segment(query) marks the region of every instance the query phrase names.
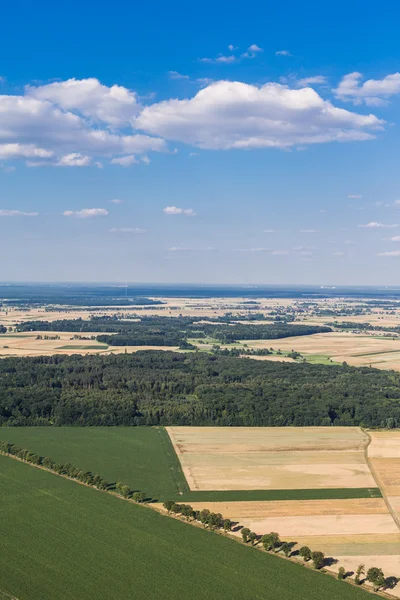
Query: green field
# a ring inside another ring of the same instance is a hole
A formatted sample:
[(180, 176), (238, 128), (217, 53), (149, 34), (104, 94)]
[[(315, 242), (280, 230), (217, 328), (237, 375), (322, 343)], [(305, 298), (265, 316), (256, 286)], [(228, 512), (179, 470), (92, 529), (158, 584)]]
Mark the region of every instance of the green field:
[(149, 427), (34, 427), (26, 428), (0, 428), (0, 440), (11, 442), (44, 456), (48, 456), (59, 462), (69, 462), (80, 468), (98, 473), (111, 483), (121, 481), (131, 487), (145, 492), (150, 497), (157, 500), (204, 501), (253, 500), (291, 500), (381, 497), (379, 488), (335, 488), (331, 489), (208, 491), (192, 492), (189, 488), (177, 457), (168, 435), (163, 428)]
[(136, 505), (0, 455), (0, 493), (2, 501), (0, 515), (1, 554), (0, 559), (0, 590), (6, 598), (8, 593), (20, 600), (176, 600), (243, 600), (249, 598), (256, 600), (368, 600), (368, 593), (328, 576), (243, 545), (225, 537), (159, 514), (151, 509)]

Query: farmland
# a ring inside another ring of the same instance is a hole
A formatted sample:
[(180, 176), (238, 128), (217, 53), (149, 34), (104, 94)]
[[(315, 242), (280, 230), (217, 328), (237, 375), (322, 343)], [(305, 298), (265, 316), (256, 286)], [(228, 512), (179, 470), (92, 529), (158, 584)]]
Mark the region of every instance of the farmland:
[(346, 488), (335, 487), (307, 489), (245, 489), (241, 488), (235, 489), (199, 491), (191, 491), (169, 437), (164, 428), (142, 427), (129, 428), (123, 427), (87, 427), (83, 428), (57, 427), (19, 427), (15, 428), (0, 428), (0, 440), (8, 441), (61, 462), (70, 462), (84, 469), (101, 473), (109, 482), (123, 481), (135, 489), (141, 489), (154, 499), (162, 500), (169, 499), (192, 502), (233, 501), (249, 501), (300, 500), (333, 498), (368, 498), (381, 495), (373, 482), (372, 487)]
[[(191, 489), (273, 488), (332, 487), (373, 486), (375, 481), (369, 467), (371, 463), (375, 476), (393, 504), (388, 506), (383, 498), (326, 499), (303, 501), (299, 498), (288, 501), (264, 502), (225, 502), (201, 503), (202, 507), (223, 514), (256, 532), (277, 531), (283, 536), (289, 536), (299, 544), (319, 548), (328, 555), (336, 558), (349, 569), (353, 570), (362, 562), (368, 567), (378, 564), (386, 571), (391, 569), (396, 576), (400, 571), (400, 535), (396, 510), (400, 508), (399, 453), (400, 434), (388, 432), (371, 433), (372, 443), (368, 446), (371, 437), (357, 428), (242, 428), (238, 429), (169, 427), (168, 430)], [(371, 453), (367, 463), (366, 451)], [(196, 503), (194, 507), (199, 509), (201, 505)]]
[(268, 489), (341, 488), (371, 488), (376, 486), (365, 461), (364, 450), (368, 438), (357, 428), (225, 428), (167, 427), (168, 431), (182, 465), (185, 476), (192, 490), (241, 489)]
[(171, 600), (179, 594), (188, 599), (226, 599), (250, 597), (265, 600), (282, 597), (286, 600), (359, 600), (369, 597), (367, 593), (292, 563), (238, 544), (223, 536), (211, 533), (163, 516), (152, 510), (137, 506), (7, 458), (0, 456), (1, 471), (0, 486), (2, 509), (0, 516), (0, 531), (3, 552), (0, 567), (0, 589), (4, 595), (11, 594), (22, 600), (51, 600), (58, 598), (65, 600), (86, 600), (94, 597), (98, 600), (121, 599), (149, 600), (162, 598)]

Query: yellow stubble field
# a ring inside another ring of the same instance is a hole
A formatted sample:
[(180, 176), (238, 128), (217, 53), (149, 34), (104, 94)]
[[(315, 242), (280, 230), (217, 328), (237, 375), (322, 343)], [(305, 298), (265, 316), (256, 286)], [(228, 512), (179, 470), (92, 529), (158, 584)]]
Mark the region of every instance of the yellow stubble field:
[[(287, 351), (294, 350), (304, 355), (318, 355), (327, 356), (335, 362), (345, 362), (354, 366), (371, 366), (376, 368), (400, 370), (400, 339), (377, 337), (351, 333), (333, 332), (279, 339), (247, 341), (249, 348), (272, 348)], [(265, 356), (260, 358), (267, 360), (271, 357)]]
[[(373, 447), (374, 442), (369, 446), (370, 436), (358, 428), (217, 428), (169, 427), (168, 431), (191, 490), (296, 489), (347, 487), (376, 487), (376, 482), (366, 461), (366, 450)], [(400, 576), (400, 532), (384, 498), (357, 498), (351, 499), (257, 501), (192, 502), (193, 509), (200, 510), (206, 508), (248, 528), (260, 535), (273, 531), (278, 532), (282, 539), (297, 542), (297, 548), (306, 545), (338, 560), (331, 568), (336, 571), (341, 566), (354, 571), (361, 562), (367, 567), (380, 566), (387, 575)], [(385, 441), (389, 453), (398, 452), (397, 441)], [(394, 588), (393, 594), (400, 597), (400, 589)], [(400, 496), (393, 499), (400, 506)], [(240, 537), (240, 529), (234, 533)], [(397, 436), (400, 444), (400, 432)]]
[(192, 490), (246, 490), (336, 488), (351, 487), (374, 487), (375, 484), (365, 460), (364, 449), (369, 438), (357, 427), (340, 428), (322, 427), (289, 428), (237, 427), (228, 428), (208, 427), (168, 427), (167, 429), (182, 466), (187, 481)]

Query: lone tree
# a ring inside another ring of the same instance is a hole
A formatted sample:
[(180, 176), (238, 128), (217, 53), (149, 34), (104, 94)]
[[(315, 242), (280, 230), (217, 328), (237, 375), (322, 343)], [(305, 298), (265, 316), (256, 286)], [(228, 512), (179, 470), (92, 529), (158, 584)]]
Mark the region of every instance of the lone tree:
[(247, 543), (249, 540), (249, 536), (251, 532), (249, 528), (242, 528), (241, 532), (242, 538), (244, 543)]
[(265, 550), (269, 551), (274, 550), (280, 546), (281, 542), (279, 536), (276, 532), (272, 532), (263, 536), (262, 535), (261, 541), (265, 549)]
[(344, 567), (342, 566), (341, 566), (338, 571), (338, 579), (340, 580), (344, 580), (346, 575), (346, 571)]
[(324, 566), (325, 557), (324, 553), (323, 553), (319, 551), (314, 551), (316, 552), (312, 552), (311, 557), (315, 569), (320, 569)]
[(304, 561), (308, 562), (311, 558), (312, 554), (311, 549), (307, 546), (302, 546), (299, 551), (299, 555), (303, 558)]
[(365, 572), (365, 565), (361, 563), (356, 569), (355, 582), (356, 585), (361, 585), (361, 577)]
[(382, 569), (375, 567), (371, 567), (367, 572), (366, 579), (373, 584), (374, 591), (377, 591), (385, 586), (385, 578)]

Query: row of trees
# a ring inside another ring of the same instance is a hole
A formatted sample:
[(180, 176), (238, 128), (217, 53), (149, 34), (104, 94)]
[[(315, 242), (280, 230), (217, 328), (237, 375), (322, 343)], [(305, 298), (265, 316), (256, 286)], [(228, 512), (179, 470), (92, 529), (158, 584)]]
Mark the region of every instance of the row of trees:
[[(313, 551), (307, 546), (302, 546), (299, 550), (294, 552), (293, 548), (298, 544), (294, 541), (282, 541), (278, 533), (273, 532), (260, 536), (246, 527), (240, 528), (243, 543), (255, 546), (261, 544), (265, 551), (277, 553), (282, 552), (287, 558), (298, 555), (306, 562), (311, 562), (316, 570), (322, 569), (328, 561), (323, 552), (319, 551)], [(226, 532), (231, 532), (234, 526), (239, 528), (238, 524), (223, 516), (219, 513), (210, 512), (208, 509), (196, 510), (190, 505), (177, 503), (169, 499), (162, 504), (169, 514), (182, 515), (188, 521), (197, 521), (210, 530), (222, 530)], [(398, 581), (396, 577), (385, 577), (381, 568), (371, 566), (364, 579), (365, 569), (364, 564), (360, 564), (356, 571), (354, 581), (356, 585), (361, 585), (365, 580), (371, 583), (375, 591), (394, 587)], [(344, 580), (350, 575), (343, 566), (338, 569), (338, 580)]]
[(291, 324), (280, 322), (258, 325), (250, 323), (239, 323), (232, 317), (209, 319), (206, 324), (198, 317), (182, 317), (146, 316), (134, 319), (121, 319), (116, 316), (94, 316), (90, 320), (78, 319), (63, 319), (52, 321), (25, 321), (14, 325), (17, 332), (40, 331), (102, 332), (97, 338), (99, 342), (117, 346), (132, 345), (180, 346), (188, 338), (200, 338), (211, 337), (223, 343), (231, 343), (237, 340), (276, 339), (294, 336), (300, 336), (331, 331), (330, 327), (322, 326)]
[[(113, 491), (114, 487), (98, 474), (94, 474), (88, 471), (82, 470), (69, 463), (59, 463), (48, 457), (44, 457), (6, 441), (0, 441), (0, 453), (17, 458), (27, 463), (42, 467), (59, 475), (62, 475), (98, 489), (106, 491)], [(117, 493), (125, 498), (130, 498), (139, 503), (145, 502), (146, 498), (146, 494), (141, 491), (134, 491), (122, 483), (118, 482), (115, 486)]]

